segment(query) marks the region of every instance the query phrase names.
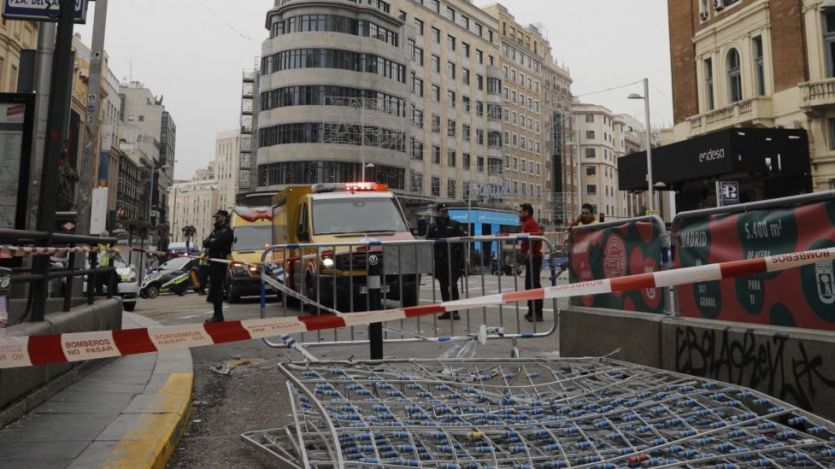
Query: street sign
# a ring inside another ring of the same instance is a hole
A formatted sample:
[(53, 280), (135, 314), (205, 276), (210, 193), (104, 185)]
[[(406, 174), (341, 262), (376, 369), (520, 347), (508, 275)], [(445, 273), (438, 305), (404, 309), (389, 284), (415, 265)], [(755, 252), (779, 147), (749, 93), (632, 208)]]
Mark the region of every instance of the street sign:
[[(46, 22), (57, 22), (59, 19), (61, 0), (5, 0), (3, 15), (6, 19), (32, 20)], [(85, 24), (88, 2), (88, 0), (75, 0), (74, 18), (76, 24)]]
[(720, 181), (719, 185), (719, 189), (721, 201), (721, 206), (735, 205), (740, 203), (740, 189), (739, 182), (735, 181)]

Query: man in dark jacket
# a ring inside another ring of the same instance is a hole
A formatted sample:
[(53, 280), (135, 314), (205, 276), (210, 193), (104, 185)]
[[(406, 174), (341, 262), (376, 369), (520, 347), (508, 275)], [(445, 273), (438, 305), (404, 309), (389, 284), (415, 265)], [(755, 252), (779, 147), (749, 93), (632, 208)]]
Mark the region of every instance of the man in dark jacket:
[[(214, 216), (215, 222), (214, 229), (208, 238), (203, 241), (203, 246), (207, 251), (209, 259), (226, 259), (230, 256), (234, 235), (229, 225), (229, 213), (225, 210), (220, 210)], [(214, 313), (211, 319), (206, 320), (207, 323), (224, 322), (223, 310), (224, 286), (228, 265), (225, 263), (209, 261), (209, 269), (210, 287), (209, 295), (214, 307)]]
[[(457, 282), (463, 274), (465, 265), (463, 243), (436, 243), (434, 251), (435, 269), (435, 276), (439, 281), (442, 298), (444, 302), (458, 300), (460, 296)], [(436, 206), (438, 215), (435, 223), (429, 227), (426, 239), (441, 239), (461, 237), (467, 235), (460, 223), (450, 219), (447, 204), (441, 203)], [(459, 312), (445, 313), (438, 318), (460, 320)]]

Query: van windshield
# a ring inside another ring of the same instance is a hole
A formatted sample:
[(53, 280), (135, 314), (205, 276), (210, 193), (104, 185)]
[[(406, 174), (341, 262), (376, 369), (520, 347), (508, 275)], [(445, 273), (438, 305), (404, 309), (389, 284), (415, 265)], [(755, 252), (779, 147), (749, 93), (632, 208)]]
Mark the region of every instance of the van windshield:
[(336, 199), (314, 200), (313, 205), (313, 224), (314, 234), (321, 235), (355, 233), (402, 232), (408, 230), (402, 215), (393, 198), (373, 198), (363, 199), (351, 198), (349, 199)]
[(272, 225), (260, 225), (258, 226), (243, 226), (234, 228), (235, 241), (233, 248), (234, 251), (256, 251), (263, 250), (272, 244)]

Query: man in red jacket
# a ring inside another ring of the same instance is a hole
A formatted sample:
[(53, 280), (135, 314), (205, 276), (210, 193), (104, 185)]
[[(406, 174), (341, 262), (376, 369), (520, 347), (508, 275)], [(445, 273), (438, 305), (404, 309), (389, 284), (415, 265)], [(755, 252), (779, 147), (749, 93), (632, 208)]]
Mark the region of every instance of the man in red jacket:
[[(521, 241), (520, 252), (525, 260), (526, 271), (525, 282), (525, 286), (526, 290), (541, 288), (541, 274), (543, 257), (542, 248), (542, 241), (526, 241)], [(534, 218), (534, 210), (531, 204), (526, 203), (519, 206), (519, 216), (522, 223), (522, 232), (534, 236), (541, 236), (543, 232), (542, 228), (538, 225)], [(543, 300), (532, 300), (528, 302), (528, 312), (525, 318), (530, 322), (541, 322), (543, 319)]]

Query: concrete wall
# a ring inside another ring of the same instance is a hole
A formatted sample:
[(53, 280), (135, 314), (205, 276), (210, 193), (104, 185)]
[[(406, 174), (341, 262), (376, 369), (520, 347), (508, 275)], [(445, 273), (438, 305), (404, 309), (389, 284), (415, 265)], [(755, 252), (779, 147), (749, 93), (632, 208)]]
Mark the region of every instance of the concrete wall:
[(750, 387), (831, 419), (835, 418), (835, 339), (835, 333), (783, 327), (759, 325), (754, 329), (746, 324), (682, 318), (669, 318), (648, 314), (570, 307), (560, 313), (560, 351), (562, 356), (567, 357), (607, 355), (617, 350), (612, 358)]
[[(9, 328), (6, 337), (45, 335), (65, 333), (120, 329), (122, 322), (122, 306), (119, 300), (111, 300), (100, 300), (93, 304), (78, 307), (69, 312), (60, 312), (48, 314), (45, 321), (36, 323), (25, 323)], [(76, 364), (61, 364), (33, 367), (6, 369), (0, 370), (0, 409), (4, 409), (11, 404), (24, 399), (34, 391), (80, 365)]]

